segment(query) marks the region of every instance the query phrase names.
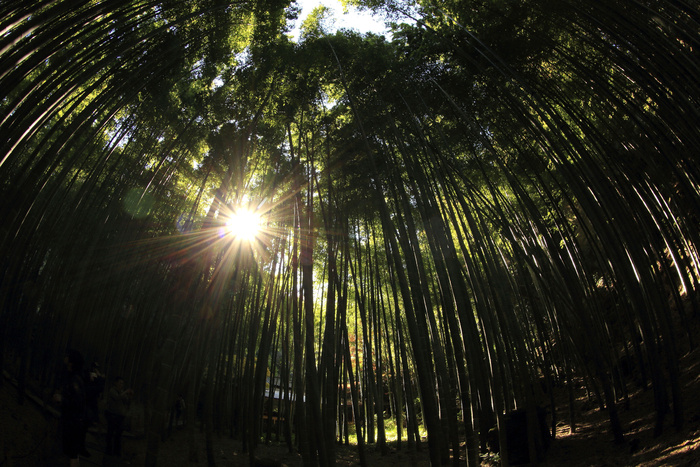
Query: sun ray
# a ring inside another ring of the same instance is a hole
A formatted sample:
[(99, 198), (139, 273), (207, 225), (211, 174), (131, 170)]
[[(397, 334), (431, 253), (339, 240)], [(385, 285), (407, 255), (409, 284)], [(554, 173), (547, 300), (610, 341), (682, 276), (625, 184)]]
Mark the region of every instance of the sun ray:
[(245, 240), (252, 243), (257, 237), (260, 231), (261, 223), (261, 217), (257, 212), (244, 208), (240, 208), (234, 212), (226, 222), (226, 232), (241, 240)]

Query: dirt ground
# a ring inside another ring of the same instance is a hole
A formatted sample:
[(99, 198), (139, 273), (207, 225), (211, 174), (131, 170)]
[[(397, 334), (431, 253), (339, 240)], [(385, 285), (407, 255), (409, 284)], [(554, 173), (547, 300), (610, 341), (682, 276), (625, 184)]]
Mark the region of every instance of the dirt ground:
[[(574, 467), (591, 466), (700, 466), (700, 348), (681, 357), (685, 426), (679, 433), (672, 427), (672, 415), (667, 417), (663, 434), (657, 438), (653, 437), (654, 410), (651, 390), (631, 393), (629, 410), (620, 405), (620, 415), (627, 443), (620, 445), (613, 444), (605, 413), (595, 407), (578, 413), (578, 427), (576, 433), (570, 433), (566, 420), (565, 407), (560, 408), (557, 436), (541, 465)], [(17, 404), (15, 387), (6, 379), (0, 388), (0, 467), (37, 466), (67, 466), (69, 461), (62, 455), (57, 435), (58, 422), (53, 415), (45, 415), (35, 402), (28, 400), (21, 406)], [(88, 433), (87, 447), (92, 456), (80, 460), (82, 466), (105, 466), (144, 465), (146, 442), (144, 437), (127, 432), (124, 441), (124, 455), (120, 458), (104, 455), (104, 426), (99, 426)], [(368, 466), (429, 466), (426, 443), (420, 453), (393, 449), (384, 457), (372, 446), (368, 447)], [(159, 447), (159, 465), (168, 466), (189, 465), (188, 430), (175, 430), (171, 437)], [(217, 466), (250, 466), (247, 454), (242, 454), (240, 443), (225, 436), (215, 437), (214, 449)], [(301, 456), (287, 452), (286, 445), (260, 445), (255, 452), (265, 466), (303, 466)], [(339, 467), (360, 465), (356, 447), (337, 445), (336, 463)], [(206, 464), (204, 436), (197, 427), (194, 434), (200, 464)], [(584, 393), (577, 406), (586, 408)], [(484, 458), (484, 465), (495, 465), (489, 458)]]
[(681, 376), (685, 421), (682, 431), (676, 431), (673, 426), (673, 418), (670, 413), (666, 418), (662, 435), (654, 439), (653, 432), (655, 416), (652, 390), (638, 391), (630, 395), (630, 408), (618, 407), (626, 442), (619, 446), (612, 442), (607, 414), (595, 408), (580, 414), (577, 433), (570, 433), (568, 425), (560, 422), (557, 432), (557, 437), (541, 465), (574, 467), (593, 466), (700, 466), (700, 347), (682, 357), (680, 363), (683, 372)]

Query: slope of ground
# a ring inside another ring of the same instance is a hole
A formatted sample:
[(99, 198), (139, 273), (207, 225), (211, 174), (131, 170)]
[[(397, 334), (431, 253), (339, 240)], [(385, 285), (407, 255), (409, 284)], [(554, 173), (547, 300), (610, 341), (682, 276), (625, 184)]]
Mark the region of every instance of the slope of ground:
[[(620, 446), (613, 443), (605, 413), (595, 408), (580, 412), (577, 432), (571, 434), (565, 422), (560, 422), (556, 439), (541, 465), (574, 467), (593, 466), (687, 466), (700, 465), (700, 355), (699, 348), (681, 357), (685, 421), (684, 429), (678, 432), (672, 427), (672, 418), (668, 416), (661, 436), (653, 438), (654, 409), (651, 390), (634, 392), (630, 396), (630, 409), (620, 408), (620, 417), (625, 431), (626, 443)], [(17, 404), (15, 387), (6, 379), (0, 388), (0, 466), (61, 466), (69, 464), (62, 454), (57, 436), (58, 422), (53, 414), (42, 410), (36, 402), (29, 399), (22, 405)], [(88, 434), (87, 445), (92, 457), (81, 459), (81, 465), (119, 466), (124, 465), (144, 465), (146, 444), (144, 437), (126, 433), (124, 444), (124, 456), (120, 458), (104, 455), (104, 426), (99, 426)], [(191, 436), (187, 430), (176, 430), (169, 439), (162, 444), (159, 451), (159, 465), (173, 466), (189, 464), (189, 442), (192, 435), (198, 448), (199, 464), (206, 464), (204, 436), (198, 427)], [(373, 466), (428, 466), (427, 444), (420, 453), (392, 450), (384, 457), (372, 446), (368, 447), (368, 465)], [(241, 451), (241, 443), (224, 436), (215, 438), (214, 452), (217, 466), (249, 466), (249, 457)], [(288, 453), (286, 447), (281, 445), (261, 445), (256, 452), (264, 465), (303, 466), (300, 455)], [(339, 467), (359, 465), (356, 446), (338, 446), (336, 458)], [(559, 420), (566, 420), (563, 406), (558, 416)], [(586, 407), (582, 399), (576, 406)]]

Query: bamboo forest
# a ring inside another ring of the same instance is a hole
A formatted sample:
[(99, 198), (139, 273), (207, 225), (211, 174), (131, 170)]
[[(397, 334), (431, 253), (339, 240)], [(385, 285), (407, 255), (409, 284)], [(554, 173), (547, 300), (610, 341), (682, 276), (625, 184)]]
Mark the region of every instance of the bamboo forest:
[[(688, 384), (699, 390), (700, 268), (700, 4), (695, 0), (344, 0), (343, 6), (372, 15), (387, 26), (386, 35), (334, 26), (328, 7), (318, 6), (302, 21), (295, 0), (1, 0), (0, 5), (0, 361), (4, 413), (30, 409), (41, 417), (41, 437), (33, 439), (20, 415), (0, 426), (0, 465), (76, 465), (60, 443), (64, 406), (52, 399), (74, 351), (105, 378), (98, 420), (87, 432), (88, 450), (80, 465), (281, 465), (550, 465), (558, 447), (596, 420), (595, 443), (631, 465), (686, 465), (651, 450), (654, 443), (680, 443), (697, 454), (700, 408)], [(119, 377), (130, 392), (122, 458), (106, 454), (103, 404)], [(570, 465), (598, 465), (577, 453)], [(643, 406), (639, 421), (629, 414)]]

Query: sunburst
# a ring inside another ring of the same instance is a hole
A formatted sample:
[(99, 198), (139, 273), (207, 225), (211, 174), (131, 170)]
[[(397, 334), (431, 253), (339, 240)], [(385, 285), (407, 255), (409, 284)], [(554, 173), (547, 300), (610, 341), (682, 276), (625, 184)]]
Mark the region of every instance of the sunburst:
[(225, 223), (226, 232), (238, 239), (252, 242), (259, 236), (261, 225), (261, 217), (257, 212), (244, 208), (238, 208)]

